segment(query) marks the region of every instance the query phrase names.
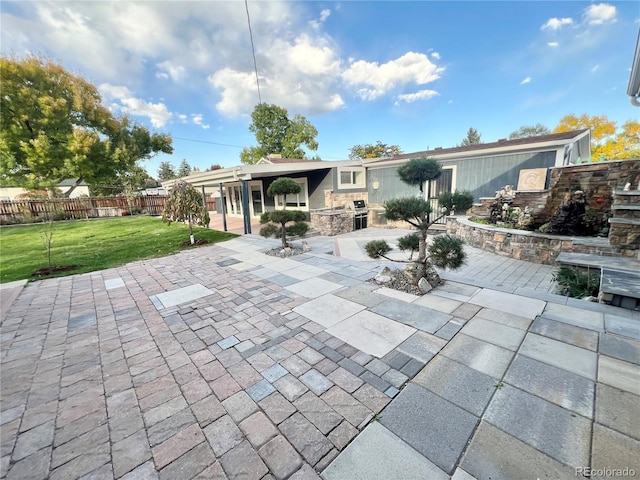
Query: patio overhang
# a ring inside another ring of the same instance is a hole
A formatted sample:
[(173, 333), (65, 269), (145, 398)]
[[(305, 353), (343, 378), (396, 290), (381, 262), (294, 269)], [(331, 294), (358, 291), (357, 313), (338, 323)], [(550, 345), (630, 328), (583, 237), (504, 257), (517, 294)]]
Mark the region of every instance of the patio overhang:
[(640, 106), (640, 31), (636, 45), (635, 54), (631, 69), (631, 73), (627, 93), (630, 98), (631, 103), (635, 106)]

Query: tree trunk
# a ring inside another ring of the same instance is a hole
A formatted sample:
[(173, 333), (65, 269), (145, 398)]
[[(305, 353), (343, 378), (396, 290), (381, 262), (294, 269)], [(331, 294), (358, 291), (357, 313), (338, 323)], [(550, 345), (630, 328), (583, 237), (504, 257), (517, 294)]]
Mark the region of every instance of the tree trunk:
[(419, 245), (418, 256), (415, 275), (415, 283), (417, 284), (420, 278), (425, 277), (426, 273), (427, 254), (426, 250), (427, 246), (427, 229), (419, 229)]
[(283, 223), (281, 224), (282, 230), (282, 249), (287, 248), (286, 231), (285, 227), (285, 223)]
[(188, 223), (189, 227), (190, 239), (190, 243), (193, 245), (195, 243), (193, 233), (193, 231), (191, 219), (190, 217)]

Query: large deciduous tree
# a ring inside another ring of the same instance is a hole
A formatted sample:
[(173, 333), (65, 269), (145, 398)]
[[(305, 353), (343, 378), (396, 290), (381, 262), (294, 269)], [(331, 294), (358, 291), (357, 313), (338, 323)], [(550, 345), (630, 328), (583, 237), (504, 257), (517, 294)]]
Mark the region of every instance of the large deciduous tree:
[(540, 123), (533, 125), (528, 125), (520, 127), (519, 129), (511, 133), (508, 138), (512, 140), (533, 137), (545, 135), (552, 133), (547, 127)]
[(355, 145), (349, 149), (349, 158), (352, 159), (380, 158), (385, 157), (391, 157), (395, 155), (399, 155), (404, 153), (398, 145), (392, 145), (383, 143), (379, 140), (374, 144)]
[(591, 116), (584, 114), (578, 116), (571, 114), (563, 117), (552, 133), (557, 133), (588, 128), (591, 130), (591, 155), (593, 159), (602, 159), (611, 160), (631, 158), (640, 157), (640, 121), (630, 120), (624, 123), (620, 130), (617, 126), (617, 122), (608, 119), (605, 115)]
[(461, 146), (466, 146), (483, 143), (482, 142), (480, 133), (474, 128), (469, 128), (469, 129), (466, 136), (462, 141), (460, 145)]
[(287, 158), (306, 158), (306, 154), (302, 147), (303, 145), (314, 152), (319, 147), (316, 138), (318, 134), (317, 129), (303, 116), (299, 115), (289, 118), (287, 110), (278, 106), (261, 103), (256, 106), (251, 116), (252, 122), (248, 129), (255, 134), (258, 145), (254, 147), (245, 147), (240, 154), (240, 161), (245, 164), (255, 164), (262, 158), (272, 154), (279, 154)]
[(152, 188), (157, 186), (157, 182), (149, 175), (145, 169), (138, 165), (135, 165), (125, 172), (120, 173), (109, 181), (109, 183), (99, 184), (94, 184), (90, 186), (90, 194), (93, 196), (110, 196), (124, 194), (127, 196), (131, 196), (138, 190), (145, 188)]
[(31, 56), (23, 59), (0, 57), (2, 92), (0, 99), (0, 181), (29, 189), (40, 188), (53, 189), (62, 179), (77, 178), (76, 185), (66, 192), (67, 197), (83, 180), (90, 184), (105, 184), (133, 168), (137, 161), (147, 159), (160, 152), (169, 154), (173, 152), (171, 136), (159, 133), (150, 133), (148, 129), (132, 122), (126, 117), (117, 117), (104, 105), (97, 88), (81, 77), (68, 72), (63, 66), (50, 60)]
[[(431, 245), (427, 247), (428, 229), (438, 220), (454, 211), (463, 212), (472, 206), (473, 197), (467, 192), (442, 194), (439, 199), (442, 210), (431, 219), (432, 209), (429, 202), (424, 200), (423, 196), (402, 198), (387, 201), (384, 205), (386, 218), (393, 221), (401, 220), (407, 222), (418, 230), (417, 234), (411, 234), (401, 239), (400, 244), (403, 249), (409, 248), (417, 243), (418, 257), (414, 262), (413, 281), (417, 285), (423, 277), (433, 287), (441, 283), (440, 277), (434, 267), (458, 269), (463, 263), (465, 256), (462, 246), (463, 240), (449, 235), (440, 235), (435, 238)], [(397, 170), (401, 180), (408, 185), (422, 187), (425, 182), (437, 179), (441, 174), (441, 168), (435, 159), (419, 158), (411, 160)], [(368, 255), (372, 258), (377, 258), (381, 257), (390, 260), (386, 255), (392, 248), (383, 240), (374, 240), (365, 246)]]

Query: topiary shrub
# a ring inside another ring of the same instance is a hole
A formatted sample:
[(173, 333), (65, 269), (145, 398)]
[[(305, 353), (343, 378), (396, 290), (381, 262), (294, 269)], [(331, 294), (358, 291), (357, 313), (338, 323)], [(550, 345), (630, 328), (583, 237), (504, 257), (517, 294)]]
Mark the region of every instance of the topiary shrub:
[[(262, 227), (260, 231), (261, 235), (266, 237), (273, 236), (281, 236), (283, 249), (287, 247), (287, 233), (293, 231), (302, 233), (291, 233), (294, 235), (304, 235), (308, 229), (308, 225), (303, 221), (307, 219), (305, 212), (297, 210), (286, 210), (286, 196), (290, 194), (299, 194), (302, 188), (299, 183), (292, 179), (287, 177), (280, 177), (272, 182), (267, 190), (267, 194), (273, 197), (277, 195), (284, 195), (284, 201), (285, 209), (265, 212), (261, 215), (260, 224), (267, 224), (270, 222), (281, 225), (278, 227)], [(296, 222), (294, 225), (287, 228), (286, 224), (290, 222)]]
[[(411, 160), (398, 169), (398, 174), (403, 182), (420, 188), (420, 197), (410, 197), (390, 200), (385, 203), (385, 218), (394, 221), (399, 220), (407, 222), (419, 231), (415, 234), (418, 241), (418, 258), (413, 260), (414, 266), (412, 270), (413, 282), (417, 285), (423, 277), (434, 287), (442, 283), (433, 265), (455, 269), (462, 265), (464, 258), (464, 253), (461, 240), (456, 242), (452, 241), (452, 237), (436, 242), (436, 249), (432, 252), (427, 250), (427, 231), (436, 222), (453, 211), (464, 212), (472, 206), (473, 197), (467, 192), (441, 195), (439, 199), (441, 210), (431, 217), (433, 212), (429, 202), (423, 199), (423, 186), (426, 182), (437, 179), (441, 173), (441, 167), (435, 159), (419, 158)], [(364, 247), (371, 258), (383, 258), (394, 261), (402, 261), (389, 258), (385, 256), (391, 249), (384, 240), (376, 240), (374, 244), (370, 247), (371, 242)], [(401, 244), (414, 251), (411, 247), (415, 245), (415, 239), (404, 239)], [(435, 259), (436, 263), (431, 262), (431, 258)]]

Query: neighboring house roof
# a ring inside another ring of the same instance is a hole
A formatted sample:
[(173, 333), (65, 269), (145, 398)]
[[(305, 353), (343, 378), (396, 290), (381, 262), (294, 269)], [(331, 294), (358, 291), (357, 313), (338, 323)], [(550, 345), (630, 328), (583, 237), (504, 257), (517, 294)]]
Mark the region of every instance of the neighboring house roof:
[(631, 69), (631, 73), (627, 93), (630, 98), (631, 102), (634, 106), (640, 106), (640, 31), (639, 33), (634, 58)]
[(495, 142), (476, 144), (465, 146), (446, 148), (441, 148), (392, 156), (392, 157), (368, 159), (363, 160), (366, 165), (378, 162), (385, 162), (399, 160), (405, 160), (413, 158), (426, 157), (459, 156), (470, 156), (477, 153), (485, 153), (484, 150), (502, 150), (506, 149), (510, 150), (563, 145), (576, 140), (588, 134), (591, 131), (588, 129), (579, 130), (512, 140), (503, 139)]
[[(73, 178), (69, 178), (63, 180), (56, 185), (59, 187), (68, 187), (72, 186), (76, 184), (77, 179)], [(77, 186), (90, 186), (83, 179)]]
[[(68, 178), (70, 179), (65, 179), (60, 182), (55, 186), (59, 187), (70, 187), (74, 185), (77, 180), (78, 179)], [(23, 188), (21, 187), (17, 187), (14, 185), (8, 184), (4, 184), (6, 185), (0, 185), (0, 187), (9, 188)], [(87, 184), (84, 180), (77, 185), (79, 186), (89, 186), (88, 183)]]
[(278, 155), (271, 155), (261, 158), (256, 164), (260, 165), (261, 164), (286, 164), (290, 163), (311, 162), (320, 162), (323, 160), (315, 159), (302, 159), (284, 158)]

